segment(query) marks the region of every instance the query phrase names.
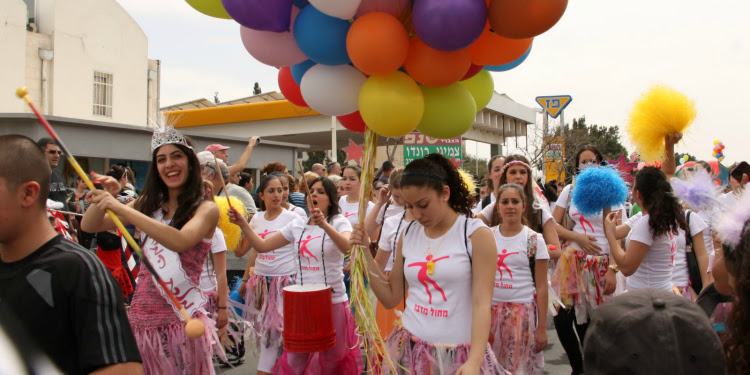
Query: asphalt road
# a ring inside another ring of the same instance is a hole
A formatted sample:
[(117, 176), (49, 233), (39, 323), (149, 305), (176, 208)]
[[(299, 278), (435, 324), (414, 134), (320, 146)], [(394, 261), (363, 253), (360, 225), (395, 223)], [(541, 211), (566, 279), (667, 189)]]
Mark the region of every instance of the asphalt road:
[[(555, 328), (548, 330), (548, 338), (549, 344), (545, 352), (545, 363), (544, 374), (553, 375), (571, 374), (571, 369), (564, 351), (558, 340)], [(246, 355), (246, 359), (243, 364), (234, 368), (216, 366), (216, 373), (224, 375), (255, 375), (257, 366), (257, 359), (250, 355)]]

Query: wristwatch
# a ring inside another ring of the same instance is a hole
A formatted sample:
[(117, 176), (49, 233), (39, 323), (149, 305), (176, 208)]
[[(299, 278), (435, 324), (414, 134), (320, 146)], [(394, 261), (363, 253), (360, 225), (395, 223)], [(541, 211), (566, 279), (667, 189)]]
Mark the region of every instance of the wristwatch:
[(619, 267), (615, 264), (610, 264), (608, 268), (612, 270), (616, 273), (620, 272), (619, 271)]

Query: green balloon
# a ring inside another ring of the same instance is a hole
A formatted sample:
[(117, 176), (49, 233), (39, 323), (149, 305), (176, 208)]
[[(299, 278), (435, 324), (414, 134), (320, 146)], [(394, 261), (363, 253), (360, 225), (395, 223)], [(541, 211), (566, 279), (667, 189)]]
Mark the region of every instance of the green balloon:
[(468, 130), (474, 123), (476, 114), (476, 105), (474, 99), (469, 91), (461, 85), (455, 83), (451, 85), (437, 88), (425, 86), (420, 86), (424, 99), (424, 114), (418, 128), (420, 132), (430, 137), (441, 139), (448, 139), (460, 136)]
[(469, 91), (473, 97), (476, 103), (476, 110), (480, 111), (487, 106), (493, 96), (494, 90), (494, 81), (489, 71), (485, 70), (481, 70), (478, 74), (466, 80), (457, 82)]
[(192, 7), (203, 14), (217, 18), (226, 19), (231, 19), (231, 16), (227, 13), (222, 4), (221, 0), (186, 0), (187, 3)]

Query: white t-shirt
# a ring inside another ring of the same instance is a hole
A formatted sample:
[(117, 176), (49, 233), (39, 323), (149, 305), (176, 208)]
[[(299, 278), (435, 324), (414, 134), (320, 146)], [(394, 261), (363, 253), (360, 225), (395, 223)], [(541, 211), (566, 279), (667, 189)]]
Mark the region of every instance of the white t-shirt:
[(639, 211), (637, 214), (633, 215), (625, 221), (625, 225), (626, 225), (632, 229), (639, 220), (642, 219), (643, 215), (642, 211)]
[[(459, 215), (450, 229), (441, 238), (429, 239), (425, 233), (425, 228), (417, 221), (413, 221), (409, 230), (404, 236), (402, 248), (405, 263), (404, 275), (408, 286), (408, 296), (406, 300), (406, 307), (402, 320), (404, 328), (420, 339), (432, 344), (455, 345), (471, 343), (472, 289), (472, 266), (469, 258), (472, 253), (472, 244), (469, 238), (478, 228), (487, 228), (480, 219), (468, 219), (463, 215)], [(428, 264), (431, 260), (433, 267), (433, 274), (428, 274)], [(432, 255), (427, 252), (429, 243)], [(466, 232), (464, 230), (467, 219)]]
[(394, 201), (391, 199), (386, 211), (386, 203), (381, 207), (376, 218), (376, 223), (381, 226), (384, 224), (384, 220), (395, 215), (401, 214), (405, 211), (406, 207), (396, 205)]
[[(496, 206), (496, 202), (492, 202), (485, 207), (481, 212), (482, 216), (484, 216), (487, 221), (491, 223), (492, 218), (492, 214)], [(548, 220), (553, 220), (553, 217), (549, 211), (541, 207), (542, 215), (542, 225), (546, 224)], [(537, 223), (531, 223), (536, 227)]]
[(707, 226), (707, 230), (704, 230), (703, 233), (704, 243), (708, 254), (712, 254), (714, 250), (712, 235), (713, 221), (713, 216), (714, 211), (703, 210), (696, 212)]
[(285, 209), (296, 214), (304, 221), (307, 222), (309, 218), (308, 217), (307, 213), (301, 208), (290, 203), (288, 209)]
[[(605, 236), (603, 224), (604, 217), (603, 213), (598, 215), (590, 216), (585, 216), (581, 214), (571, 199), (570, 206), (568, 211), (571, 217), (575, 221), (575, 225), (572, 230), (576, 233), (584, 234), (596, 238), (596, 243), (601, 249), (601, 254), (609, 254), (610, 250), (608, 241)], [(571, 193), (571, 185), (567, 185), (562, 191), (557, 201), (556, 206), (564, 209), (568, 208), (568, 198)], [(584, 251), (577, 242), (571, 241), (570, 246), (579, 251)], [(611, 212), (621, 211), (623, 209), (622, 205), (609, 207)]]
[(217, 287), (217, 283), (214, 265), (212, 259), (210, 259), (211, 255), (227, 251), (227, 245), (223, 233), (220, 228), (217, 227), (213, 236), (211, 246), (211, 252), (204, 263), (200, 278), (200, 287), (202, 291), (207, 292), (215, 291)]
[(653, 288), (668, 291), (672, 291), (672, 274), (676, 249), (676, 243), (675, 234), (669, 233), (661, 235), (654, 239), (648, 221), (649, 215), (643, 215), (643, 217), (635, 223), (627, 237), (626, 242), (626, 247), (629, 247), (630, 241), (636, 241), (650, 246), (644, 258), (634, 274), (627, 278), (627, 286), (629, 291), (646, 288)]
[[(292, 242), (271, 252), (259, 253), (256, 259), (255, 266), (255, 273), (262, 276), (286, 276), (296, 274), (298, 269), (296, 254), (296, 248)], [(285, 227), (289, 223), (295, 221), (304, 222), (300, 217), (291, 211), (287, 210), (281, 210), (281, 213), (272, 222), (266, 219), (267, 211), (262, 211), (255, 214), (249, 223), (254, 232), (258, 234), (261, 238), (266, 239)]]
[(379, 248), (382, 250), (390, 253), (385, 269), (385, 271), (391, 271), (392, 269), (396, 254), (394, 250), (397, 250), (398, 240), (400, 239), (400, 235), (409, 224), (409, 223), (404, 220), (405, 213), (393, 216), (386, 218), (381, 230), (381, 235), (379, 244)]
[[(675, 239), (676, 240), (677, 248), (675, 254), (675, 262), (672, 274), (672, 281), (675, 285), (681, 287), (689, 285), (689, 276), (686, 251), (686, 235), (684, 230), (680, 229)], [(691, 237), (706, 230), (707, 226), (698, 214), (694, 212), (686, 211), (686, 217), (690, 215), (690, 231)]]
[[(344, 255), (322, 228), (316, 225), (309, 225), (298, 220), (294, 220), (280, 230), (285, 239), (294, 244), (298, 260), (301, 264), (294, 263), (298, 267), (297, 272), (301, 269), (302, 273), (296, 278), (299, 284), (315, 283), (320, 284), (326, 283), (333, 288), (332, 303), (337, 304), (348, 300), (344, 283), (343, 265)], [(342, 215), (335, 215), (329, 224), (339, 233), (352, 232), (352, 227), (348, 220), (344, 219)], [(325, 242), (321, 242), (325, 236)]]
[[(500, 225), (492, 228), (497, 247), (497, 268), (493, 298), (493, 305), (501, 302), (524, 303), (533, 302), (536, 289), (530, 267), (528, 251), (529, 233), (533, 231), (525, 225), (517, 235), (510, 237), (503, 236), (500, 231)], [(542, 234), (536, 234), (536, 254), (535, 259), (549, 259), (549, 254)]]
[[(339, 206), (341, 211), (341, 215), (349, 221), (352, 226), (359, 223), (359, 202), (353, 203), (348, 203), (346, 200), (346, 196), (344, 196), (339, 199)], [(369, 215), (375, 205), (372, 202), (368, 201), (367, 205), (367, 209), (365, 215)]]

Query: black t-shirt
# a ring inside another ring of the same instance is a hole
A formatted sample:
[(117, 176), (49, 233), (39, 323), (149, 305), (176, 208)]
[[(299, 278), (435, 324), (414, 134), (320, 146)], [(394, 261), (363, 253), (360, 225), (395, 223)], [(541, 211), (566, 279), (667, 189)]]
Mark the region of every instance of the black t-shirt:
[(7, 311), (18, 317), (34, 344), (43, 352), (66, 374), (88, 373), (105, 366), (127, 362), (142, 362), (125, 312), (120, 287), (102, 263), (90, 252), (58, 235), (27, 257), (17, 262), (7, 263), (0, 262), (0, 313)]
[[(68, 192), (65, 185), (65, 181), (62, 174), (57, 168), (52, 169), (51, 179), (50, 190), (48, 197), (49, 199), (60, 202), (64, 204), (67, 202)], [(63, 207), (67, 210), (67, 205)]]

